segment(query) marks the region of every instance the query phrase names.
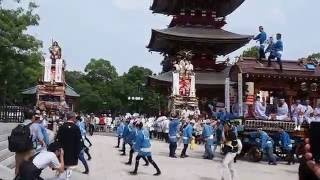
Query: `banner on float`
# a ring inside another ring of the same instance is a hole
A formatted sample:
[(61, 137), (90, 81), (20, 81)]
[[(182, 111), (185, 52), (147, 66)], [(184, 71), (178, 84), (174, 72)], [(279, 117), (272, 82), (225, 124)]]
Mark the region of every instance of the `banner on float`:
[(44, 70), (44, 82), (51, 82), (51, 63), (52, 63), (51, 59), (45, 59)]
[(63, 60), (61, 59), (56, 59), (55, 70), (55, 82), (60, 83), (62, 82), (62, 76)]

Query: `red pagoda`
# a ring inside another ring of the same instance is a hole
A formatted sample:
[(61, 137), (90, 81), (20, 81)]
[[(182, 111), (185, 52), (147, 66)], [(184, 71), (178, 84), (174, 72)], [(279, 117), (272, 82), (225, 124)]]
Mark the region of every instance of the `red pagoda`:
[[(190, 61), (193, 66), (193, 70), (195, 81), (196, 96), (200, 101), (200, 109), (202, 104), (204, 105), (209, 99), (218, 98), (223, 102), (225, 80), (228, 75), (229, 68), (227, 67), (228, 63), (228, 58), (224, 58), (224, 56), (240, 48), (249, 42), (253, 37), (249, 35), (243, 35), (237, 34), (223, 30), (222, 27), (226, 24), (225, 17), (230, 14), (242, 4), (245, 0), (199, 0), (195, 1), (185, 0), (154, 0), (150, 9), (155, 13), (173, 16), (172, 20), (167, 29), (155, 30), (153, 28), (150, 42), (147, 47), (151, 51), (160, 52), (165, 57), (162, 63), (163, 67), (163, 72), (159, 75), (149, 77), (149, 85), (162, 89), (164, 93), (172, 96), (174, 76), (171, 75), (176, 71), (175, 64), (178, 58), (179, 52), (183, 50), (192, 52), (193, 55)], [(222, 61), (218, 60), (218, 56), (222, 56)]]

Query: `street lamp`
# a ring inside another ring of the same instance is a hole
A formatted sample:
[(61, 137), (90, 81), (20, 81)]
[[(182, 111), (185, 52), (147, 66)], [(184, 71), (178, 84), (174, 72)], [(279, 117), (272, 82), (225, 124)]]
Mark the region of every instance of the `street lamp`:
[(145, 99), (143, 97), (137, 96), (138, 97), (134, 96), (130, 97), (132, 96), (128, 96), (128, 101), (131, 101), (136, 102), (137, 112), (138, 110), (140, 114), (140, 108), (138, 108), (138, 102), (141, 102)]

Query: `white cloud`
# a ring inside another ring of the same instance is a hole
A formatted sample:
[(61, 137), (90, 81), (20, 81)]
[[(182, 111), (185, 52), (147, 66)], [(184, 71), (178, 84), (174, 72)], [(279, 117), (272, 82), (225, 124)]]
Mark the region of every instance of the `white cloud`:
[(150, 5), (150, 1), (148, 0), (114, 0), (112, 1), (114, 6), (121, 9), (130, 10), (137, 10), (149, 8), (147, 7)]

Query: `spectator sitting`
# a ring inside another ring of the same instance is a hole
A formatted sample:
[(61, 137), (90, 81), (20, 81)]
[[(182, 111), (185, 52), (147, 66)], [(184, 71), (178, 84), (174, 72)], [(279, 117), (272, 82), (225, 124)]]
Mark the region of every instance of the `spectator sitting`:
[(283, 99), (280, 99), (280, 102), (278, 106), (277, 107), (277, 114), (274, 116), (273, 117), (271, 116), (268, 118), (270, 119), (282, 121), (288, 120), (289, 116), (287, 115), (289, 115), (289, 111), (287, 103), (286, 104), (285, 99), (281, 98)]
[(256, 98), (255, 107), (254, 114), (256, 119), (268, 120), (267, 119), (269, 118), (266, 115), (266, 105), (265, 100), (263, 97), (263, 102), (260, 101), (260, 96), (257, 96)]

